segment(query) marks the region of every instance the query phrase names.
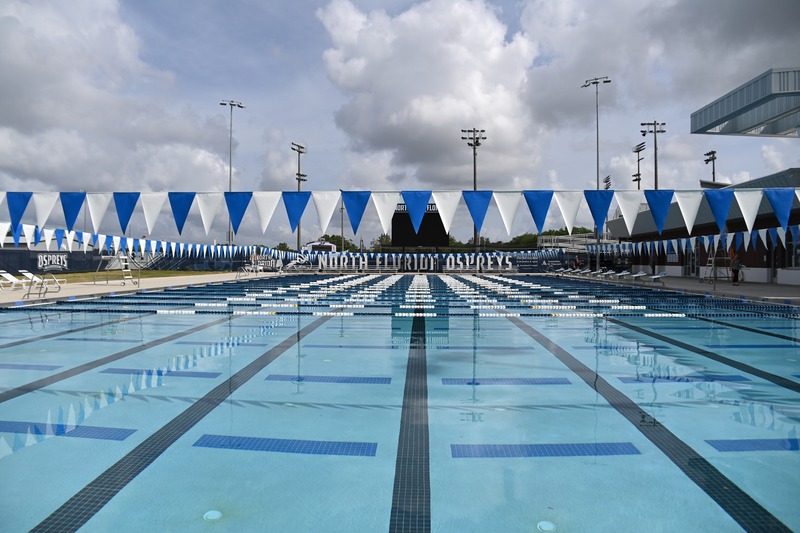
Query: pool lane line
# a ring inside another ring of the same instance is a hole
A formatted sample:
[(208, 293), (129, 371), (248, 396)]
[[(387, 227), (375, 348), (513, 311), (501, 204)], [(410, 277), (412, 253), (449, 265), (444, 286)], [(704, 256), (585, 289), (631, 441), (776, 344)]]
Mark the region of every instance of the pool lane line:
[[(401, 415), (400, 429), (389, 528), (389, 533), (412, 532), (431, 532), (428, 404), (425, 320), (424, 316), (413, 317), (410, 345)], [(421, 308), (414, 312), (423, 312)]]
[[(77, 531), (108, 503), (117, 494), (173, 444), (238, 389), (278, 357), (330, 319), (332, 317), (321, 317), (301, 330), (291, 335), (279, 344), (267, 351), (206, 394), (146, 439), (78, 492), (30, 531), (67, 533)], [(228, 317), (212, 324), (234, 318)]]
[(651, 331), (641, 327), (626, 323), (617, 319), (609, 317), (602, 317), (607, 321), (639, 333), (659, 340), (685, 350), (721, 363), (741, 371), (758, 377), (786, 389), (800, 393), (800, 383), (796, 382), (775, 374), (770, 373), (747, 364), (724, 356), (716, 353)]
[[(0, 345), (0, 350), (43, 340), (46, 340), (67, 334), (74, 333), (125, 322), (136, 319), (157, 314), (156, 312), (140, 313), (130, 317), (112, 321), (100, 323), (60, 332), (55, 332), (50, 334), (29, 338)], [(54, 313), (81, 312), (81, 311), (54, 311)], [(181, 309), (188, 306), (179, 306), (170, 309)], [(126, 314), (118, 312), (112, 314)]]
[(658, 448), (747, 532), (792, 532), (787, 526), (723, 474), (708, 461), (623, 393), (612, 386), (604, 379), (555, 343), (532, 327), (516, 317), (506, 317), (534, 340), (544, 347), (598, 393), (618, 412)]
[(787, 335), (783, 335), (776, 333), (769, 332), (741, 325), (733, 324), (713, 319), (702, 317), (689, 317), (696, 319), (732, 328), (740, 329), (744, 331), (770, 336), (772, 337), (795, 342), (800, 342), (800, 339)]
[(0, 403), (16, 398), (25, 394), (67, 379), (109, 363), (113, 362), (128, 356), (160, 345), (236, 318), (243, 315), (230, 316), (177, 333), (103, 357), (29, 383), (24, 385), (0, 392)]

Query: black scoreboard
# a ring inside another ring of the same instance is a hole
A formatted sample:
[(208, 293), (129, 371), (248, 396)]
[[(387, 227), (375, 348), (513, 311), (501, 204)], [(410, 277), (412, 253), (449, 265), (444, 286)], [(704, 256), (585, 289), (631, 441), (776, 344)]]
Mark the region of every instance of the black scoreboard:
[(445, 247), (449, 245), (449, 237), (444, 227), (435, 204), (428, 205), (419, 228), (419, 233), (415, 231), (405, 204), (398, 204), (392, 219), (392, 247)]

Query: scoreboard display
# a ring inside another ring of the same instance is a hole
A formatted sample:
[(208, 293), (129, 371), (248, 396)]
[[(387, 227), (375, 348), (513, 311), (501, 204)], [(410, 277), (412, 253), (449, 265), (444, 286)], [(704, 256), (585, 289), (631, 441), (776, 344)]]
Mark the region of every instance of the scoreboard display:
[(435, 204), (429, 204), (419, 227), (419, 233), (415, 231), (405, 204), (398, 204), (392, 219), (392, 247), (444, 247), (449, 245), (449, 237), (444, 227)]

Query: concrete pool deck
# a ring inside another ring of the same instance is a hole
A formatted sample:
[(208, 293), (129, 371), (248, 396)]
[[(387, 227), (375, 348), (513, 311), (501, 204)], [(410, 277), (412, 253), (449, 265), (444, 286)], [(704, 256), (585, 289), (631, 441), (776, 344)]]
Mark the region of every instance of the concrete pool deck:
[[(233, 272), (142, 279), (140, 285), (133, 285), (129, 280), (125, 285), (121, 285), (120, 280), (112, 280), (107, 284), (103, 281), (96, 284), (89, 282), (67, 283), (57, 292), (51, 290), (40, 298), (37, 291), (32, 291), (30, 299), (26, 297), (27, 289), (14, 289), (4, 288), (0, 293), (0, 307), (27, 306), (64, 300), (77, 300), (99, 296), (128, 294), (140, 292), (216, 284), (244, 282), (248, 280), (278, 276), (278, 273), (262, 273), (237, 280), (237, 274)], [(630, 281), (612, 281), (607, 279), (585, 278), (576, 278), (586, 281), (594, 281), (606, 284), (620, 284), (728, 298), (741, 299), (791, 305), (800, 305), (800, 286), (760, 283), (744, 283), (734, 287), (729, 280), (718, 281), (715, 290), (713, 283), (699, 283), (697, 277), (663, 277), (663, 283), (634, 283)], [(540, 275), (532, 273), (531, 277)]]

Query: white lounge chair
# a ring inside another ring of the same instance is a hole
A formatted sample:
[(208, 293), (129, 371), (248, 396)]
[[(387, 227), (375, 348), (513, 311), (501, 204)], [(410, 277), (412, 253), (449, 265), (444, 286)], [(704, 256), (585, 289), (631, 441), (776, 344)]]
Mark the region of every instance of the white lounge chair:
[[(36, 275), (29, 272), (29, 271), (20, 269), (19, 272), (21, 274), (31, 283), (37, 285), (41, 285), (48, 284), (50, 280)], [(60, 289), (62, 285), (66, 283), (67, 280), (63, 278), (59, 279), (55, 278), (54, 274), (49, 274), (49, 276), (56, 284)], [(48, 274), (45, 274), (46, 277)]]
[(9, 285), (11, 289), (17, 288), (18, 287), (23, 289), (27, 288), (28, 283), (29, 283), (27, 279), (21, 280), (10, 274), (4, 270), (0, 270), (0, 275), (3, 279), (0, 282), (0, 288), (1, 290), (3, 285)]

